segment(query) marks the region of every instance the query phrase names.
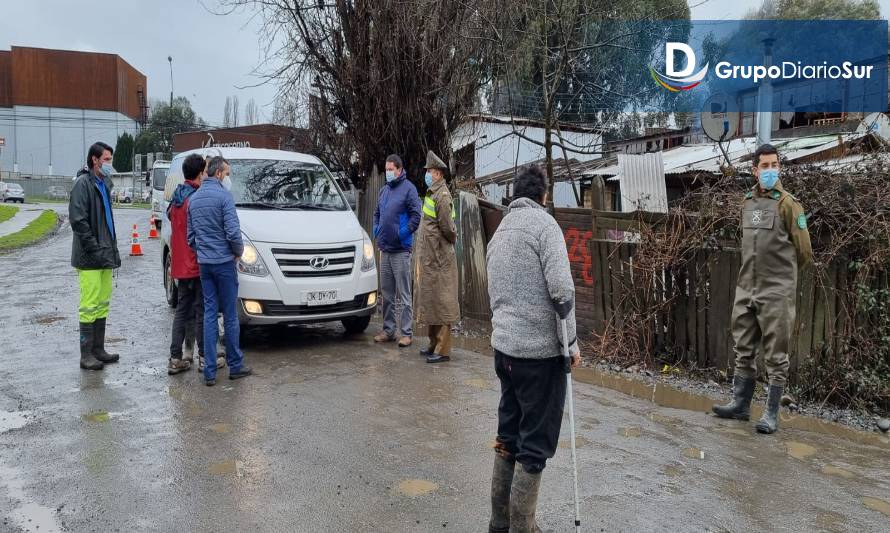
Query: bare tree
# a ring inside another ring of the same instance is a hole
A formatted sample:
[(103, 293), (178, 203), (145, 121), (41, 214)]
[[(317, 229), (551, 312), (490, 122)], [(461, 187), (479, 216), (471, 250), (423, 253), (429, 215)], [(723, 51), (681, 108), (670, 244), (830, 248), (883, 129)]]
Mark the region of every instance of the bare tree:
[(253, 125), (258, 123), (259, 121), (257, 104), (253, 98), (251, 98), (245, 107), (244, 125)]
[(239, 126), (239, 100), (237, 95), (232, 97), (232, 126), (235, 127)]
[[(648, 76), (643, 67), (646, 61), (630, 60), (630, 56), (651, 54), (654, 42), (665, 37), (658, 33), (664, 26), (649, 22), (664, 19), (689, 19), (689, 8), (684, 0), (507, 0), (500, 8), (506, 15), (488, 20), (490, 26), (472, 40), (496, 40), (492, 90), (495, 107), (512, 117), (534, 118), (541, 121), (544, 131), (543, 140), (532, 138), (514, 124), (513, 133), (525, 141), (543, 147), (551, 201), (554, 187), (553, 153), (555, 147), (565, 153), (592, 155), (603, 153), (603, 145), (578, 146), (565, 139), (562, 128), (567, 122), (602, 128), (621, 125), (630, 115), (625, 111), (640, 102), (652, 101), (656, 96), (649, 90), (640, 92), (640, 81)], [(619, 14), (626, 22), (617, 21)]]
[(231, 97), (226, 97), (225, 105), (224, 106), (223, 123), (224, 127), (233, 127), (232, 106), (232, 101)]
[(276, 112), (277, 119), (307, 117), (312, 96), (314, 128), (342, 167), (352, 169), (354, 179), (379, 165), (390, 152), (402, 153), (412, 177), (419, 177), (427, 149), (433, 149), (446, 158), (449, 154), (448, 135), (475, 105), (479, 89), (486, 79), (487, 44), (465, 38), (482, 30), (483, 20), (496, 14), (497, 2), (484, 2), (478, 6), (465, 1), (405, 0), (220, 0), (225, 7), (249, 6), (255, 8), (266, 23), (262, 33), (268, 36), (266, 64), (260, 66), (279, 86), (279, 98), (287, 100)]

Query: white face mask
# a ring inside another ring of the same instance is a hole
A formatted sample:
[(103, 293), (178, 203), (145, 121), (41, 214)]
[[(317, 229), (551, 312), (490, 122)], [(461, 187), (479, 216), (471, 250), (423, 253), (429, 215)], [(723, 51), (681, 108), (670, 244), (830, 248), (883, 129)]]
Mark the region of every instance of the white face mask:
[(230, 191), (232, 187), (232, 182), (229, 176), (226, 176), (221, 182), (223, 187), (228, 191)]

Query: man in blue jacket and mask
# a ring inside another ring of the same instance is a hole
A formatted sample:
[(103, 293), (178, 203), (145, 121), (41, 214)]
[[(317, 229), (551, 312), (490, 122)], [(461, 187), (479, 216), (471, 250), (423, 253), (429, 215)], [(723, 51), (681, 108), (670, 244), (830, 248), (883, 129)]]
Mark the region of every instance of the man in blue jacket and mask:
[(400, 156), (393, 154), (386, 158), (386, 184), (381, 188), (374, 216), (374, 236), (381, 253), (380, 278), (384, 319), (383, 331), (374, 338), (375, 342), (390, 342), (396, 340), (396, 330), (398, 325), (398, 343), (400, 347), (411, 346), (413, 316), (411, 286), (411, 254), (413, 243), (413, 235), (421, 221), (421, 203), (416, 187), (408, 180)]

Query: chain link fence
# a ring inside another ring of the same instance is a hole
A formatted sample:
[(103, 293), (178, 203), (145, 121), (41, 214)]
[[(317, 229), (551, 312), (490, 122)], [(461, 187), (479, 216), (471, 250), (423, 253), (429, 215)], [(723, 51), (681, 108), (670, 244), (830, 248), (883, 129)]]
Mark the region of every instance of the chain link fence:
[[(67, 202), (75, 181), (74, 176), (33, 176), (29, 178), (22, 178), (21, 173), (5, 172), (0, 172), (0, 182), (20, 184), (24, 190), (26, 202), (37, 202), (44, 201)], [(112, 181), (114, 185), (112, 192), (112, 199), (114, 203), (123, 204), (143, 204), (150, 205), (152, 189), (151, 185), (146, 185), (144, 175), (119, 174), (113, 176)]]

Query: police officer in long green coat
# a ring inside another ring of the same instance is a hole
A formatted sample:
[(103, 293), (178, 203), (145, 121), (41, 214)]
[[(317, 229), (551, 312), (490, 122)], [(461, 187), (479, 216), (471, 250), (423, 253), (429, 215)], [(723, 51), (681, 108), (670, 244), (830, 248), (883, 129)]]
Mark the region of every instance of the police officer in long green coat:
[(812, 250), (804, 210), (793, 195), (784, 190), (779, 179), (780, 163), (777, 148), (765, 143), (754, 152), (753, 173), (759, 182), (745, 196), (742, 211), (742, 258), (732, 315), (732, 333), (735, 343), (736, 360), (732, 402), (723, 406), (714, 406), (713, 411), (718, 417), (745, 420), (750, 419), (750, 407), (755, 388), (756, 368), (756, 353), (762, 353), (768, 374), (769, 384), (767, 404), (763, 415), (756, 425), (757, 432), (771, 434), (778, 430), (778, 410), (789, 369), (789, 351), (795, 316), (798, 270), (812, 262)]

